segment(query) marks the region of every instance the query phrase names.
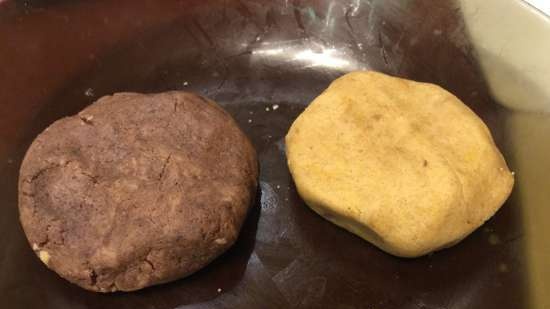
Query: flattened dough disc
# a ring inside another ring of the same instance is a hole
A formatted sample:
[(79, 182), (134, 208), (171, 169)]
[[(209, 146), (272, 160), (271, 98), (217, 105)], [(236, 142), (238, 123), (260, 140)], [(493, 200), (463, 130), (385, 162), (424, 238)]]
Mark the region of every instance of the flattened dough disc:
[(296, 119), (286, 137), (286, 144), (288, 164), (299, 193), (310, 208), (328, 220), (356, 234), (391, 254), (406, 257), (415, 257), (455, 244), (481, 225), (497, 211), (510, 194), (514, 180), (503, 157), (495, 145), (488, 129), (481, 119), (457, 98), (439, 86), (397, 78), (374, 72), (354, 72), (337, 79)]

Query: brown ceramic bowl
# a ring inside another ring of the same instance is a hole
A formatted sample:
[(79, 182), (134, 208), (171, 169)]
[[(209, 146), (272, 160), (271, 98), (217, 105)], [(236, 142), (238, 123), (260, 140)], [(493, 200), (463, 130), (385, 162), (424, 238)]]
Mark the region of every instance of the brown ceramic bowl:
[[(7, 1), (0, 4), (0, 308), (36, 308), (346, 308), (526, 308), (531, 305), (521, 201), (516, 190), (497, 214), (483, 226), (456, 246), (422, 258), (404, 259), (393, 257), (323, 219), (308, 209), (297, 194), (285, 162), (283, 138), (295, 117), (335, 78), (350, 70), (372, 69), (421, 81), (437, 83), (455, 94), (465, 102), (486, 122), (513, 170), (517, 171), (512, 154), (515, 146), (509, 141), (504, 120), (506, 110), (492, 99), (465, 32), (461, 14), (452, 1), (395, 0), (379, 1), (342, 0), (336, 1), (201, 0), (177, 1), (132, 0), (110, 1)], [(55, 120), (75, 113), (102, 96), (120, 91), (157, 92), (176, 89), (195, 91), (220, 103), (233, 115), (252, 140), (259, 154), (261, 169), (261, 192), (236, 245), (206, 268), (185, 279), (133, 293), (97, 294), (80, 289), (48, 270), (34, 255), (26, 240), (18, 220), (17, 201), (17, 176), (22, 157), (35, 136)]]

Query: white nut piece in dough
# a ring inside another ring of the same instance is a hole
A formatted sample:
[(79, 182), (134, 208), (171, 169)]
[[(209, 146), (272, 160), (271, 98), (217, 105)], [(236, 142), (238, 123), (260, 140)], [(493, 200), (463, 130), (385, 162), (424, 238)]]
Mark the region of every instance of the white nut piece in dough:
[(40, 260), (45, 264), (48, 265), (50, 258), (50, 256), (48, 252), (44, 250), (40, 250), (38, 255), (39, 255)]
[(417, 257), (457, 243), (490, 218), (501, 206), (510, 194), (514, 180), (502, 155), (495, 145), (489, 130), (480, 118), (457, 98), (439, 86), (397, 78), (374, 72), (354, 72), (337, 79), (318, 97), (314, 100), (292, 125), (286, 137), (286, 152), (289, 167), (299, 193), (309, 207), (328, 220), (367, 240), (387, 252), (401, 257)]

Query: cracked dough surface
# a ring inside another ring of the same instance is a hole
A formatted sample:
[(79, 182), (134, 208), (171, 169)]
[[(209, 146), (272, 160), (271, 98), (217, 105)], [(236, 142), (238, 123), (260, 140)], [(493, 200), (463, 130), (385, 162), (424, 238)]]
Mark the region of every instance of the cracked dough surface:
[(288, 164), (299, 193), (309, 207), (328, 220), (356, 234), (391, 254), (406, 257), (420, 256), (454, 244), (464, 238), (493, 215), (510, 195), (514, 180), (488, 129), (479, 117), (457, 98), (438, 86), (401, 79), (374, 72), (354, 72), (337, 79), (296, 119), (286, 137), (286, 147)]
[(121, 93), (102, 98), (74, 116), (58, 120), (37, 137), (26, 154), (20, 171), (19, 188), (20, 219), (28, 240), (38, 257), (50, 268), (66, 279), (86, 289), (103, 292), (134, 290), (184, 277), (203, 267), (230, 247), (236, 239), (255, 194), (258, 172), (255, 150), (229, 114), (214, 103), (194, 94), (182, 92), (169, 92), (158, 94)]

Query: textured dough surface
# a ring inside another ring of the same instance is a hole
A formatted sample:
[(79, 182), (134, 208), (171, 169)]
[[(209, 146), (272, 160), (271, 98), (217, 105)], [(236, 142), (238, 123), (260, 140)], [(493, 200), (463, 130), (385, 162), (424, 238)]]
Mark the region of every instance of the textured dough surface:
[(103, 292), (134, 290), (184, 277), (203, 267), (226, 250), (235, 242), (256, 190), (258, 170), (255, 150), (230, 116), (214, 103), (199, 96), (182, 91), (148, 95), (129, 93), (121, 93), (102, 98), (76, 115), (58, 120), (37, 137), (27, 152), (20, 171), (19, 188), (20, 219), (28, 240), (38, 257), (50, 268), (66, 279), (86, 289)]
[(472, 111), (457, 98), (439, 86), (397, 78), (374, 72), (352, 72), (336, 80), (295, 120), (286, 137), (287, 156), (288, 164), (299, 193), (309, 207), (328, 220), (356, 234), (389, 253), (405, 257), (416, 257), (455, 244), (481, 225), (497, 211), (510, 194), (514, 180), (487, 127)]

